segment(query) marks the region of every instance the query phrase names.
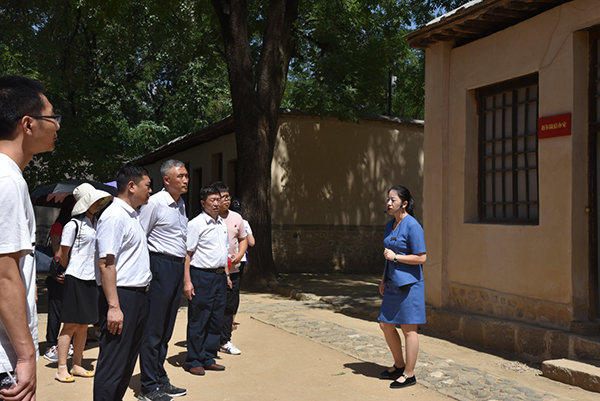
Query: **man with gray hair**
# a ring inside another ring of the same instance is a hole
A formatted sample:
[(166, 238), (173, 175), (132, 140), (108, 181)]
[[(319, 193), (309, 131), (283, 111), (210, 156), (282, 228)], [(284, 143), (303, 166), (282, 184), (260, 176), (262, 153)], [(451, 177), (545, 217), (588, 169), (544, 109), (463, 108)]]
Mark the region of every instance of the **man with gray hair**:
[(139, 219), (147, 235), (152, 277), (148, 293), (147, 321), (140, 353), (141, 387), (140, 400), (158, 401), (168, 401), (175, 397), (185, 395), (187, 390), (175, 387), (170, 382), (164, 367), (168, 344), (173, 332), (183, 285), (184, 264), (187, 253), (186, 245), (187, 233), (187, 220), (184, 201), (180, 196), (188, 191), (188, 172), (183, 162), (176, 160), (168, 160), (160, 167), (164, 185), (163, 190), (149, 198), (148, 204), (142, 207)]

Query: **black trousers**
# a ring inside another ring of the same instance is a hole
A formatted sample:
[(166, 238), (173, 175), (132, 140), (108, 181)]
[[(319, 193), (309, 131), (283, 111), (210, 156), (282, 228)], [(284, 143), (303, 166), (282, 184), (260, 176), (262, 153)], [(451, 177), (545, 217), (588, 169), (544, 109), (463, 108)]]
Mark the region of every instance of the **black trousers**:
[(232, 288), (227, 290), (227, 295), (224, 314), (223, 324), (221, 332), (220, 344), (225, 344), (231, 340), (232, 332), (232, 327), (234, 319), (234, 315), (237, 314), (240, 302), (240, 288), (245, 262), (242, 262), (239, 272), (230, 274), (230, 278), (232, 282)]
[(101, 327), (101, 338), (93, 389), (94, 401), (121, 401), (127, 389), (136, 363), (140, 348), (146, 319), (146, 291), (136, 291), (117, 287), (120, 307), (123, 314), (123, 328), (120, 335), (109, 333), (107, 329), (107, 319), (108, 305), (103, 290), (99, 286), (99, 311)]
[(195, 294), (189, 302), (188, 311), (187, 340), (187, 351), (186, 364), (188, 368), (206, 366), (214, 365), (219, 345), (220, 334), (222, 326), (226, 297), (227, 282), (225, 274), (218, 274), (201, 269), (190, 267), (190, 276), (194, 289)]
[(164, 367), (168, 347), (168, 343), (172, 336), (182, 292), (184, 268), (184, 263), (168, 260), (152, 254), (150, 260), (152, 279), (147, 296), (147, 318), (140, 353), (141, 383), (142, 394), (156, 389), (163, 384), (170, 383)]
[(61, 320), (60, 320), (62, 308), (63, 291), (64, 285), (55, 280), (52, 276), (48, 276), (45, 281), (48, 292), (48, 312), (47, 321), (46, 338), (47, 346), (50, 347), (57, 345), (58, 338), (61, 326)]

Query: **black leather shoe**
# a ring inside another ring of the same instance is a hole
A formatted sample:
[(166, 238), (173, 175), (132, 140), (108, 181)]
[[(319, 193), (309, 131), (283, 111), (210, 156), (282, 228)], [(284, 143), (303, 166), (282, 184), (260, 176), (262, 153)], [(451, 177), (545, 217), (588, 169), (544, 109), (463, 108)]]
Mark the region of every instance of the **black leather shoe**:
[(383, 379), (392, 379), (394, 380), (398, 378), (403, 374), (405, 369), (404, 367), (400, 368), (399, 368), (394, 365), (393, 366), (394, 370), (390, 372), (388, 369), (380, 373), (380, 377)]
[(402, 377), (404, 377), (405, 381), (403, 382), (394, 381), (390, 384), (390, 388), (395, 389), (402, 388), (410, 386), (415, 385), (417, 381), (415, 376), (409, 377), (403, 374)]

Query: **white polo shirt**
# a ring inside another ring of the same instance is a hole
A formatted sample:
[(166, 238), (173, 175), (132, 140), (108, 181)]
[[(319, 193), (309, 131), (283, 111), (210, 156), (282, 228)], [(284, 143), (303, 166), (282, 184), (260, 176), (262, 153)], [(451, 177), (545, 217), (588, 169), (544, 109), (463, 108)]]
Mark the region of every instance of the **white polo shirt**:
[(181, 196), (176, 203), (171, 195), (163, 188), (163, 190), (150, 197), (148, 204), (141, 207), (139, 219), (142, 226), (146, 232), (150, 252), (155, 252), (185, 258), (186, 254), (187, 226), (188, 221), (185, 212), (185, 204)]
[[(88, 217), (84, 216), (83, 218), (78, 218), (76, 222), (72, 219), (64, 226), (60, 246), (67, 246), (71, 248), (69, 262), (64, 275), (70, 275), (81, 280), (92, 280), (96, 279), (96, 267), (98, 262), (96, 248), (96, 231)], [(76, 223), (80, 228), (76, 230)], [(77, 237), (74, 236), (77, 230)]]
[[(35, 259), (34, 255), (36, 222), (27, 185), (17, 164), (7, 155), (0, 153), (0, 203), (2, 210), (0, 217), (0, 254), (7, 254), (20, 252), (19, 267), (26, 293), (27, 313), (28, 324), (37, 354), (38, 344), (38, 330), (37, 309), (35, 299), (36, 292), (35, 279)], [(13, 371), (16, 367), (17, 356), (13, 346), (3, 326), (0, 323), (0, 373), (6, 371), (5, 366)]]
[[(138, 212), (122, 200), (114, 197), (112, 204), (102, 213), (97, 225), (97, 243), (99, 258), (104, 258), (108, 255), (115, 255), (115, 260), (117, 287), (142, 287), (149, 284), (152, 276), (150, 269), (148, 246), (145, 232), (138, 220)], [(97, 283), (101, 286), (101, 275), (98, 268), (96, 276)]]
[(190, 221), (188, 225), (187, 247), (187, 251), (193, 252), (190, 262), (191, 266), (204, 269), (217, 268), (222, 268), (227, 266), (227, 261), (229, 242), (227, 227), (223, 219), (219, 215), (216, 220), (203, 211), (200, 215)]

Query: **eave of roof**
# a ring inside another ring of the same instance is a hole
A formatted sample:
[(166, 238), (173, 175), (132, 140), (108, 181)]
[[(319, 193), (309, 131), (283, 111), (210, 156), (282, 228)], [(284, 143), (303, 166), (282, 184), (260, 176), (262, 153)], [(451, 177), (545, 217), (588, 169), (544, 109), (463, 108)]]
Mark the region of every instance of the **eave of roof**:
[[(176, 153), (180, 152), (210, 141), (224, 135), (235, 133), (233, 117), (231, 115), (214, 124), (193, 132), (176, 138), (146, 154), (134, 159), (135, 163), (142, 165), (150, 164), (172, 156)], [(425, 121), (412, 119), (375, 115), (366, 115), (362, 121), (371, 121), (375, 122), (423, 126)], [(309, 113), (296, 109), (280, 109), (280, 116), (314, 117)]]
[(514, 25), (557, 6), (573, 0), (473, 0), (454, 10), (433, 20), (409, 34), (405, 36), (412, 48), (424, 49), (440, 41), (449, 41), (454, 42), (455, 46), (460, 46), (502, 30)]
[(227, 134), (234, 132), (233, 118), (231, 115), (216, 123), (201, 129), (176, 138), (146, 154), (134, 159), (134, 162), (141, 165), (145, 165), (156, 162), (162, 159), (169, 157), (174, 154), (188, 149)]

